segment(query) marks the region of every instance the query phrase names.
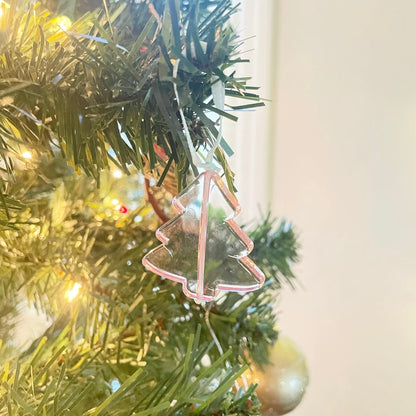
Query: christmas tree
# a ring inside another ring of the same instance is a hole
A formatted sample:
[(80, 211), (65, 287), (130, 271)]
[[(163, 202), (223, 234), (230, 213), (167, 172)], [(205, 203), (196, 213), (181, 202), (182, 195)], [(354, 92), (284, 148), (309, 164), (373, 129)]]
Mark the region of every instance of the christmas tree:
[[(220, 130), (215, 115), (236, 120), (236, 115), (214, 105), (213, 85), (220, 81), (225, 87), (225, 96), (249, 100), (229, 107), (237, 110), (262, 105), (254, 89), (234, 73), (233, 66), (245, 62), (238, 55), (239, 40), (227, 22), (235, 9), (230, 0), (78, 1), (47, 1), (35, 4), (17, 1), (0, 2), (0, 154), (1, 162), (0, 227), (0, 415), (225, 415), (260, 415), (255, 383), (249, 386), (242, 376), (252, 364), (264, 365), (268, 359), (268, 348), (277, 338), (273, 301), (283, 279), (293, 280), (290, 264), (297, 260), (297, 242), (291, 227), (283, 222), (276, 224), (267, 216), (247, 232), (255, 246), (249, 257), (263, 270), (266, 279), (263, 287), (255, 292), (224, 292), (215, 303), (199, 304), (183, 295), (180, 286), (145, 269), (141, 258), (158, 245), (154, 230), (174, 214), (169, 210), (171, 197), (186, 187), (199, 172), (192, 154), (212, 152), (230, 191), (234, 193), (233, 174), (227, 161), (230, 150), (224, 139), (215, 147)], [(17, 342), (20, 314), (29, 307), (48, 319), (48, 328), (31, 342)], [(210, 249), (240, 251), (242, 244), (222, 239), (223, 246)], [(221, 225), (228, 213), (212, 212), (222, 218), (214, 224)], [(215, 264), (215, 276), (226, 265)]]

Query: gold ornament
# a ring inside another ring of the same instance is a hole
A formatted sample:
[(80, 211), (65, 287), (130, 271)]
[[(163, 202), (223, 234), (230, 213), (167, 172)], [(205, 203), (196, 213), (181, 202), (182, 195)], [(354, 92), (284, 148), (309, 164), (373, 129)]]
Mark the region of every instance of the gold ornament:
[(269, 357), (270, 363), (262, 369), (254, 368), (245, 374), (248, 381), (252, 383), (257, 383), (256, 393), (262, 405), (261, 411), (263, 416), (274, 416), (283, 415), (294, 409), (301, 401), (305, 391), (309, 379), (307, 366), (305, 358), (293, 341), (284, 337), (280, 337), (276, 343), (270, 347)]

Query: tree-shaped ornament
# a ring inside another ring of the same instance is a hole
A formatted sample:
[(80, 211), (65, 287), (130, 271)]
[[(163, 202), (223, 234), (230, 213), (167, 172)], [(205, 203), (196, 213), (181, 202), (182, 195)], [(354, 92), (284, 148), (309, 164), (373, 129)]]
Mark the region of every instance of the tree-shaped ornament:
[(247, 255), (253, 250), (253, 243), (240, 227), (235, 223), (234, 218), (240, 211), (240, 206), (236, 198), (232, 195), (216, 172), (209, 170), (199, 175), (189, 186), (173, 199), (173, 204), (180, 214), (163, 225), (156, 232), (156, 236), (163, 244), (150, 251), (143, 259), (143, 265), (155, 273), (172, 280), (182, 283), (184, 294), (198, 301), (212, 301), (223, 291), (250, 291), (258, 289), (263, 285), (265, 278), (263, 273)]

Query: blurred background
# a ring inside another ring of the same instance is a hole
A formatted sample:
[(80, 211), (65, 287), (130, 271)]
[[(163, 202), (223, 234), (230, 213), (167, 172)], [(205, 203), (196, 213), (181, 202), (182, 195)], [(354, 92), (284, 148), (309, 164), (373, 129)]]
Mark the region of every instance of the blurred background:
[(259, 205), (265, 211), (269, 205), (274, 215), (291, 220), (300, 235), (302, 260), (297, 268), (298, 286), (295, 292), (287, 286), (278, 302), (281, 332), (294, 340), (307, 356), (310, 372), (310, 384), (302, 403), (291, 413), (295, 416), (416, 415), (416, 404), (413, 397), (416, 379), (416, 81), (416, 2), (408, 0), (351, 0), (242, 0), (241, 11), (234, 22), (245, 43), (242, 49), (253, 62), (241, 70), (253, 75), (252, 85), (262, 85), (261, 95), (270, 101), (265, 109), (241, 114), (237, 126), (227, 124), (225, 134), (238, 152), (233, 161), (245, 220), (259, 216)]

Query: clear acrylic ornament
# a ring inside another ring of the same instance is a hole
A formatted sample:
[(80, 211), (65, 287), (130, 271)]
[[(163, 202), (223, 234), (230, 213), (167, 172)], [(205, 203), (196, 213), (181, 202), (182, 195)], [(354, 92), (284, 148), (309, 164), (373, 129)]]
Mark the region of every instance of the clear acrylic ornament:
[(237, 200), (229, 191), (224, 183), (216, 172), (209, 170), (199, 175), (189, 186), (173, 199), (173, 204), (179, 214), (158, 229), (155, 236), (163, 243), (148, 253), (142, 260), (145, 267), (157, 274), (182, 284), (184, 293), (197, 301), (211, 301), (218, 297), (221, 291), (252, 291), (261, 287), (265, 279), (264, 274), (248, 256), (253, 248), (253, 242), (235, 222), (234, 218), (240, 211), (240, 206)]

